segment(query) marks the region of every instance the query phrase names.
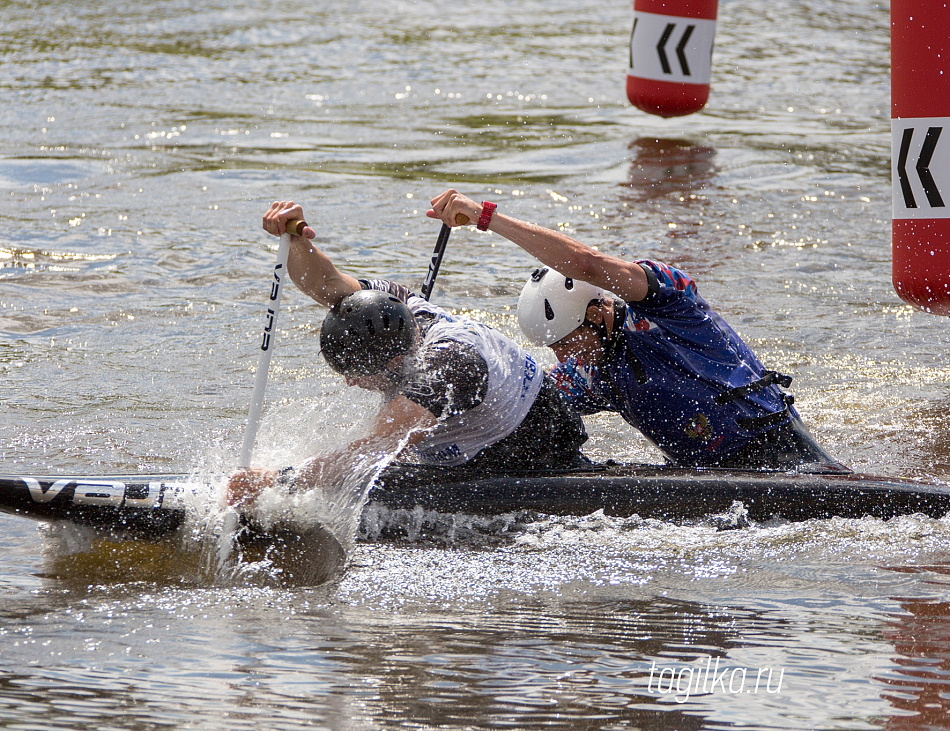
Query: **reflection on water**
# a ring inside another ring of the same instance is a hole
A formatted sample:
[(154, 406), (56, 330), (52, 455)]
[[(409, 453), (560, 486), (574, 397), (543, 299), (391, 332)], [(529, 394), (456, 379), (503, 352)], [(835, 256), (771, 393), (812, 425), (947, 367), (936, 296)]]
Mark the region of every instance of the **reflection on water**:
[(647, 201), (655, 198), (670, 197), (672, 201), (686, 203), (696, 198), (696, 193), (702, 190), (716, 173), (715, 162), (716, 150), (705, 144), (698, 144), (685, 139), (639, 138), (630, 143), (631, 163), (626, 184), (635, 195), (630, 199), (635, 202)]
[(930, 467), (927, 472), (936, 477), (947, 479), (950, 474), (950, 425), (948, 425), (947, 416), (950, 411), (950, 398), (943, 397), (928, 405), (913, 409), (909, 415), (907, 432), (915, 436), (905, 441), (905, 449), (920, 454)]
[(651, 225), (646, 244), (637, 243), (643, 250), (627, 244), (615, 253), (624, 257), (644, 258), (648, 256), (673, 263), (696, 275), (702, 275), (710, 268), (735, 257), (735, 245), (708, 229), (716, 218), (715, 207), (707, 192), (717, 184), (716, 150), (708, 144), (677, 138), (640, 137), (629, 143), (628, 150), (630, 162), (626, 180), (621, 184), (619, 201), (627, 211), (649, 211)]
[[(598, 720), (602, 724), (660, 723), (678, 728), (698, 728), (703, 725), (694, 703), (689, 714), (666, 691), (666, 681), (661, 685), (656, 671), (651, 686), (651, 667), (681, 665), (691, 659), (684, 646), (695, 647), (705, 666), (710, 652), (715, 656), (709, 666), (725, 670), (721, 649), (734, 639), (740, 628), (716, 608), (681, 602), (565, 602), (561, 604), (534, 600), (517, 607), (513, 604), (474, 621), (450, 613), (440, 620), (385, 622), (376, 627), (383, 642), (353, 651), (347, 663), (352, 672), (380, 691), (374, 704), (389, 717), (407, 718), (424, 725), (466, 726), (475, 718), (491, 725), (520, 725), (529, 717), (533, 725), (577, 726)], [(572, 644), (571, 653), (557, 652), (557, 647)]]
[[(103, 718), (100, 703), (125, 710), (120, 725), (175, 724), (179, 713), (202, 719), (246, 704), (256, 712), (233, 718), (236, 727), (297, 728), (299, 712), (333, 725), (343, 706), (357, 727), (376, 726), (396, 717), (427, 725), (616, 726), (635, 724), (679, 728), (728, 727), (735, 724), (767, 728), (862, 727), (861, 718), (888, 716), (888, 707), (937, 719), (947, 673), (945, 565), (915, 563), (912, 558), (948, 544), (946, 522), (914, 518), (889, 521), (820, 521), (719, 532), (713, 525), (681, 526), (590, 517), (523, 524), (486, 548), (460, 534), (454, 542), (358, 543), (346, 574), (334, 585), (312, 590), (279, 590), (250, 576), (242, 587), (202, 587), (174, 578), (185, 556), (152, 546), (98, 542), (98, 561), (56, 549), (33, 596), (0, 598), (2, 717), (13, 718), (26, 706), (57, 714), (63, 696), (76, 697), (77, 710), (65, 716), (72, 727), (85, 728), (81, 715)], [(117, 571), (134, 552), (139, 573)], [(1, 518), (15, 532), (23, 527), (17, 518)]]
[(884, 636), (894, 647), (893, 669), (878, 679), (887, 685), (882, 694), (900, 713), (888, 717), (887, 728), (903, 729), (940, 728), (946, 725), (950, 703), (950, 695), (947, 691), (950, 680), (950, 604), (946, 599), (950, 585), (950, 563), (909, 567), (889, 567), (891, 571), (909, 573), (920, 576), (923, 584), (934, 592), (936, 596), (894, 598), (900, 607), (887, 622)]

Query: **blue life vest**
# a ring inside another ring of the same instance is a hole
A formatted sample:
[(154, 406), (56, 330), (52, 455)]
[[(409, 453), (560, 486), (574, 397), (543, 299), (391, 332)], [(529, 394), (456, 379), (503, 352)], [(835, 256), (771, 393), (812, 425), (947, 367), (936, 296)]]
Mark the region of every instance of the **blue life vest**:
[(711, 465), (742, 448), (770, 429), (798, 418), (789, 395), (782, 390), (792, 379), (766, 369), (733, 329), (698, 294), (695, 282), (684, 272), (664, 264), (640, 260), (650, 282), (650, 293), (642, 302), (615, 304), (614, 327), (600, 364), (588, 365), (573, 357), (555, 367), (550, 374), (573, 406), (585, 414), (607, 411), (619, 413), (677, 464), (696, 466)]

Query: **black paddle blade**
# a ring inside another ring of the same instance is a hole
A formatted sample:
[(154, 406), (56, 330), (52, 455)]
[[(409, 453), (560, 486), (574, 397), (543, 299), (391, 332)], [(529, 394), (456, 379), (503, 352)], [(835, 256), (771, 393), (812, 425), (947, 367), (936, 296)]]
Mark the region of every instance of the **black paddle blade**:
[(421, 289), (421, 294), (424, 299), (429, 300), (434, 287), (434, 283), (440, 267), (444, 255), (451, 229), (448, 225), (442, 224), (435, 248), (431, 257), (428, 272)]
[(278, 524), (265, 531), (253, 525), (245, 525), (236, 537), (239, 559), (243, 563), (259, 563), (268, 565), (267, 572), (281, 587), (295, 587), (316, 586), (329, 582), (342, 574), (345, 567), (346, 553), (341, 543), (329, 529), (320, 524), (304, 527)]

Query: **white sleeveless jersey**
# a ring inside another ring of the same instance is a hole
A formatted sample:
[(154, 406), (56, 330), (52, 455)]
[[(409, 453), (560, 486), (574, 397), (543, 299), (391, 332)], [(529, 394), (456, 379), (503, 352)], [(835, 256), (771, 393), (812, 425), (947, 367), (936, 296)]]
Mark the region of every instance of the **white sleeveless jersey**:
[(437, 316), (425, 334), (421, 347), (440, 340), (452, 340), (472, 346), (486, 363), (488, 371), (487, 391), (482, 402), (473, 408), (441, 420), (416, 447), (419, 459), (428, 464), (450, 466), (462, 465), (483, 449), (508, 436), (521, 424), (537, 397), (543, 382), (544, 374), (534, 359), (511, 339), (489, 327), (465, 318), (456, 317), (416, 296), (411, 296), (407, 304), (414, 314), (424, 312)]

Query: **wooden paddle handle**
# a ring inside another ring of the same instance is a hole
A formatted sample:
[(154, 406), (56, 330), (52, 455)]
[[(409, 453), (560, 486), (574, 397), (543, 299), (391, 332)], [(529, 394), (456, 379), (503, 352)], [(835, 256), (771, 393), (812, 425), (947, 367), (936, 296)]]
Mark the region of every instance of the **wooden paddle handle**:
[(467, 225), (470, 221), (469, 217), (462, 213), (457, 213), (455, 217), (455, 223), (460, 226)]
[(301, 219), (291, 219), (287, 221), (286, 231), (293, 235), (302, 235), (303, 229), (309, 226), (307, 222)]

